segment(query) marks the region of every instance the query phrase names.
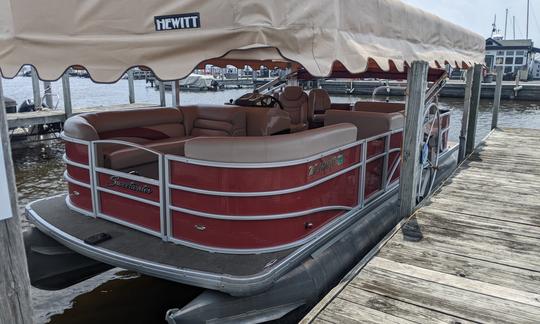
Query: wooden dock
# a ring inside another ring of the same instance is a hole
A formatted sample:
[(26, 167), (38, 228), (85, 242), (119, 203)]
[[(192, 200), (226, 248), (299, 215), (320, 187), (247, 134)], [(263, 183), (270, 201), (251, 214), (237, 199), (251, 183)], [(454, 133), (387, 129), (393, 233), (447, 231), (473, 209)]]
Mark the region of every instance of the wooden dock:
[[(41, 111), (22, 113), (7, 114), (8, 126), (10, 129), (20, 127), (26, 127), (35, 125), (39, 125), (55, 123), (62, 123), (68, 118), (63, 110), (48, 110), (46, 111)], [(155, 105), (140, 103), (135, 104), (113, 105), (77, 109), (73, 110), (73, 115), (85, 113), (114, 110), (123, 110), (154, 107)]]
[(508, 129), (495, 131), (472, 155), (431, 199), (426, 205), (419, 209), (413, 217), (402, 225), (419, 225), (415, 231), (422, 233), (423, 239), (419, 242), (405, 238), (400, 225), (308, 314), (302, 323), (430, 323), (434, 322), (455, 323), (540, 323), (540, 148), (540, 130)]

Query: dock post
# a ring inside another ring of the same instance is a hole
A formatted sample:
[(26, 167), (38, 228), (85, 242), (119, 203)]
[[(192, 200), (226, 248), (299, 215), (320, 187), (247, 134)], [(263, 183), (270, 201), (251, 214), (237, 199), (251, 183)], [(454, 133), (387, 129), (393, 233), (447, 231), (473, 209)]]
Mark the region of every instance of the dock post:
[(135, 102), (135, 97), (134, 80), (134, 76), (132, 68), (131, 70), (129, 70), (127, 74), (128, 76), (129, 97), (129, 102), (130, 104), (134, 104)]
[(34, 104), (36, 108), (40, 108), (42, 107), (41, 98), (40, 85), (40, 81), (36, 70), (33, 66), (32, 68), (31, 66), (32, 89), (33, 87), (33, 98)]
[(478, 116), (478, 110), (480, 103), (482, 75), (482, 71), (483, 67), (481, 64), (477, 64), (474, 66), (473, 81), (472, 90), (469, 113), (466, 146), (466, 155), (473, 153), (476, 145), (476, 136)]
[(171, 82), (172, 88), (172, 106), (175, 107), (180, 106), (180, 85), (179, 80), (174, 80), (176, 81)]
[(52, 90), (52, 87), (51, 82), (47, 81), (44, 81), (43, 83), (44, 89), (44, 93), (45, 103), (47, 107), (47, 108), (51, 109), (55, 108), (53, 106)]
[(71, 93), (69, 76), (69, 72), (66, 72), (62, 77), (63, 98), (64, 104), (64, 109), (66, 117), (66, 119), (72, 116), (72, 106)]
[(464, 106), (462, 120), (461, 130), (459, 140), (459, 147), (458, 162), (460, 163), (465, 160), (466, 152), (466, 143), (467, 139), (468, 127), (469, 113), (471, 105), (472, 90), (474, 70), (474, 67), (472, 67), (467, 70), (466, 75), (466, 82), (465, 93)]
[(494, 101), (493, 112), (491, 130), (496, 129), (498, 126), (498, 122), (499, 114), (501, 99), (502, 92), (503, 70), (503, 66), (497, 66), (496, 71), (496, 85)]
[(157, 83), (159, 87), (160, 102), (160, 106), (162, 107), (166, 107), (166, 103), (165, 88), (165, 84), (163, 81), (159, 80)]
[(429, 63), (422, 61), (414, 61), (411, 66), (408, 73), (408, 82), (407, 86), (408, 92), (406, 100), (406, 113), (402, 154), (402, 161), (400, 181), (400, 217), (403, 218), (409, 217), (414, 211), (417, 205), (417, 195), (420, 167), (420, 147), (423, 130), (426, 91), (428, 87), (427, 76), (428, 78)]
[(6, 113), (2, 85), (2, 80), (0, 76), (0, 141), (2, 145), (0, 149), (0, 207), (0, 252), (0, 323), (27, 324), (32, 323), (32, 312), (30, 298), (30, 284), (20, 221), (18, 214), (17, 197), (15, 181)]

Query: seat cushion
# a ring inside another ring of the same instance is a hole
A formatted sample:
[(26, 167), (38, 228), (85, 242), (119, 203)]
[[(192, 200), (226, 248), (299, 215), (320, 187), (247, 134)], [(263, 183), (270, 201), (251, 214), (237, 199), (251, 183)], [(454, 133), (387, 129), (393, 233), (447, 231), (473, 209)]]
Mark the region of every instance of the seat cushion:
[(103, 140), (107, 139), (126, 138), (152, 140), (161, 140), (169, 138), (174, 138), (187, 136), (184, 126), (184, 117), (181, 111), (175, 108), (143, 108), (141, 109), (110, 111), (83, 114), (69, 118), (65, 123), (64, 128), (64, 132), (67, 136), (78, 139), (90, 141), (99, 139)]
[(187, 142), (185, 148), (185, 156), (189, 158), (208, 161), (230, 163), (261, 163), (291, 161), (311, 157), (355, 142), (357, 130), (353, 124), (340, 124), (292, 134), (274, 136), (254, 137), (218, 137), (196, 138)]
[(283, 107), (283, 109), (289, 113), (291, 119), (291, 123), (295, 125), (303, 124), (307, 124), (308, 118), (308, 97), (301, 87), (295, 86), (287, 86), (282, 92), (279, 99)]
[(402, 129), (404, 126), (404, 115), (401, 113), (380, 113), (356, 111), (327, 110), (325, 118), (325, 126), (340, 124), (345, 122), (354, 124), (358, 129), (358, 139), (360, 140), (369, 138), (392, 131)]
[[(135, 166), (150, 163), (157, 161), (157, 156), (150, 152), (138, 148), (125, 146), (121, 148), (117, 145), (116, 145), (113, 150), (104, 150), (104, 166), (116, 170), (120, 170), (129, 168)], [(184, 156), (184, 151), (185, 143), (193, 137), (183, 137), (181, 138), (171, 138), (163, 140), (153, 141), (142, 145), (143, 147), (165, 154), (170, 154)]]
[[(332, 103), (327, 91), (323, 89), (314, 89), (310, 91), (308, 98), (308, 108), (309, 106), (308, 116), (309, 120), (315, 121), (316, 116), (321, 117), (319, 116), (324, 115), (325, 111), (331, 109)], [(317, 121), (320, 122), (320, 119)]]
[(371, 101), (359, 101), (355, 103), (354, 108), (355, 111), (375, 112), (384, 113), (390, 113), (401, 112), (405, 111), (405, 104), (403, 103), (376, 102)]
[(196, 105), (179, 108), (184, 113), (188, 134), (191, 136), (246, 136), (247, 132), (246, 119), (246, 113), (233, 107), (208, 105)]

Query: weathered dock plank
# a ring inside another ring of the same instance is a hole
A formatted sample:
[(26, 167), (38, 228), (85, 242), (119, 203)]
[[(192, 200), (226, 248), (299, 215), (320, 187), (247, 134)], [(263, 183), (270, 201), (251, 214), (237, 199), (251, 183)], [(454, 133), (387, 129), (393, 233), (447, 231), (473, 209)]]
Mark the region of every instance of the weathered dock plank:
[(540, 150), (536, 148), (540, 137), (540, 130), (497, 130), (460, 168), (456, 173), (411, 219), (416, 221), (423, 236), (420, 242), (407, 241), (397, 227), (393, 235), (352, 272), (304, 319), (302, 323), (314, 323), (320, 320), (332, 323), (389, 323), (447, 323), (487, 322), (508, 323), (540, 323)]

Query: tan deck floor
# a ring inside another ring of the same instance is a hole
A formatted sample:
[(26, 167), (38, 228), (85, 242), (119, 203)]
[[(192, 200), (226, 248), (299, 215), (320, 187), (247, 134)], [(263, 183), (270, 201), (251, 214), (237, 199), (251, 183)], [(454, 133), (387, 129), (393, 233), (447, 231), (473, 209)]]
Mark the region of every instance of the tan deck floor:
[(468, 323), (472, 322), (491, 323), (540, 323), (540, 130), (508, 129), (494, 132), (483, 146), (479, 148), (435, 196), (414, 215), (424, 239), (419, 242), (406, 241), (400, 229), (394, 232), (374, 257), (360, 264), (304, 319), (303, 323)]

